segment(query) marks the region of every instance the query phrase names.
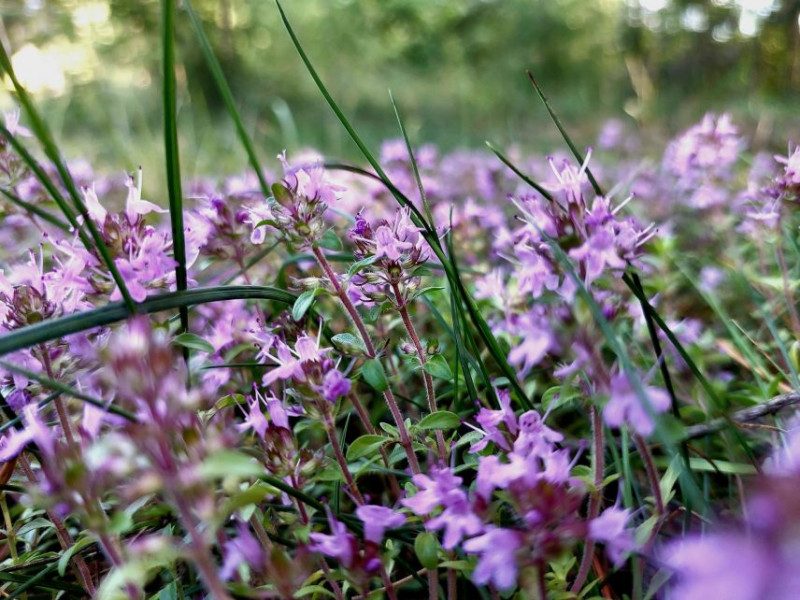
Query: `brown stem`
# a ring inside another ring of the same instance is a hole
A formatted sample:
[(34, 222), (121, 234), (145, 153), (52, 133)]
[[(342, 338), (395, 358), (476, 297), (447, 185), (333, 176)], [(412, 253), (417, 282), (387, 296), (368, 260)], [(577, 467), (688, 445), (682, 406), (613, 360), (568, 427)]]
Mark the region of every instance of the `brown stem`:
[[(368, 434), (376, 435), (377, 431), (370, 421), (369, 416), (365, 408), (351, 388), (349, 398)], [(392, 474), (387, 474), (392, 494), (395, 498), (399, 498), (402, 492), (396, 477)], [(387, 469), (391, 468), (388, 454), (383, 446), (379, 450), (383, 462)]]
[[(60, 395), (54, 399), (54, 403), (58, 417), (66, 438), (68, 445), (73, 452), (76, 448), (76, 442), (67, 411), (62, 399)], [(48, 349), (45, 344), (40, 344), (39, 348), (42, 356), (42, 361), (47, 375), (50, 380), (55, 381), (54, 375)]]
[[(437, 407), (432, 377), (425, 369), (425, 365), (427, 361), (426, 355), (409, 315), (406, 302), (397, 284), (393, 282), (392, 287), (398, 309), (407, 332), (411, 338), (421, 364), (429, 411), (433, 413), (437, 411)], [(447, 460), (447, 452), (443, 434), (441, 430), (436, 430), (436, 436), (439, 458), (440, 462), (444, 465)]]
[[(71, 558), (72, 566), (81, 585), (90, 597), (94, 597), (96, 590), (89, 568), (82, 556), (76, 553)], [(54, 526), (59, 543), (63, 551), (67, 551), (74, 545), (74, 541), (61, 520), (52, 510), (48, 510), (47, 514)], [(29, 481), (35, 484), (37, 480), (35, 475), (26, 456), (21, 453), (18, 457), (18, 462)]]
[[(639, 434), (634, 434), (633, 439), (644, 463), (646, 472), (654, 498), (656, 510), (659, 520), (663, 518), (665, 513), (665, 509), (661, 492), (660, 487), (659, 475), (654, 463), (652, 454), (646, 442)], [(653, 531), (655, 532), (657, 528), (656, 526)]]
[[(324, 255), (318, 247), (314, 246), (312, 250), (318, 262), (325, 272), (340, 300), (353, 321), (366, 348), (368, 357), (375, 358), (376, 354), (374, 346), (363, 322), (355, 307), (338, 281), (336, 275)], [(404, 448), (411, 469), (414, 474), (418, 474), (420, 470), (419, 464), (413, 449), (412, 443), (395, 398), (388, 388), (383, 394), (399, 432), (401, 446)]]
[(323, 410), (323, 417), (326, 431), (337, 461), (355, 501), (358, 506), (365, 504), (364, 500), (350, 471), (346, 460), (341, 448), (333, 419), (331, 414), (330, 407), (324, 405)]
[(789, 279), (788, 269), (782, 246), (782, 236), (779, 236), (776, 245), (776, 253), (782, 277), (783, 286), (783, 290), (789, 313), (793, 331), (796, 338), (800, 338), (800, 319), (792, 294)]
[[(604, 472), (604, 444), (603, 425), (597, 409), (593, 404), (590, 409), (593, 445), (592, 458), (595, 489), (590, 497), (587, 515), (587, 521), (591, 521), (598, 516), (601, 502), (601, 489)], [(587, 538), (584, 545), (584, 550), (577, 575), (570, 591), (576, 595), (582, 589), (591, 568), (595, 545), (593, 541)]]

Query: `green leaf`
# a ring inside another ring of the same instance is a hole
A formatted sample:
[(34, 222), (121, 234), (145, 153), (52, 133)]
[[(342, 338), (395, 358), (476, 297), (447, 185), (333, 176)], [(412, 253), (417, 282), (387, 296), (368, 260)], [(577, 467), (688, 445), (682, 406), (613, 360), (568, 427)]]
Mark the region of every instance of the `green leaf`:
[(414, 544), (415, 553), (422, 566), (428, 569), (435, 569), (438, 564), (439, 543), (438, 539), (434, 533), (429, 531), (425, 531), (417, 535)]
[(272, 196), (279, 204), (283, 205), (287, 205), (293, 203), (293, 199), (291, 191), (285, 186), (281, 182), (276, 182), (271, 186)]
[(443, 355), (437, 354), (428, 358), (428, 359), (424, 365), (424, 370), (433, 377), (450, 381), (453, 379), (453, 375), (449, 365)]
[(323, 248), (336, 251), (342, 250), (343, 246), (340, 238), (333, 229), (328, 229), (318, 241), (317, 244)]
[(21, 537), (28, 533), (37, 529), (49, 528), (53, 528), (54, 526), (50, 520), (42, 518), (35, 518), (25, 524), (17, 530), (15, 535), (18, 537)]
[(421, 429), (432, 430), (438, 430), (457, 429), (461, 424), (461, 418), (456, 414), (449, 411), (437, 411), (426, 416), (420, 421), (417, 427)]
[(173, 339), (173, 343), (184, 347), (209, 353), (214, 353), (214, 347), (207, 341), (195, 334), (189, 333), (181, 333)]
[(72, 557), (78, 552), (87, 546), (95, 542), (90, 537), (82, 537), (75, 542), (71, 547), (64, 551), (59, 559), (57, 568), (59, 575), (64, 576), (68, 565)]
[(346, 354), (358, 356), (366, 354), (366, 348), (361, 338), (349, 333), (341, 333), (332, 337), (331, 340), (342, 352)]
[(158, 596), (158, 600), (178, 600), (178, 589), (175, 580), (160, 590)]
[(377, 259), (375, 255), (372, 255), (367, 257), (356, 262), (350, 266), (347, 273), (350, 278), (364, 268), (374, 263)]
[(304, 292), (297, 298), (292, 308), (292, 317), (294, 321), (301, 321), (306, 313), (313, 303), (318, 289), (312, 289)]
[(264, 474), (264, 468), (253, 458), (245, 454), (230, 450), (223, 450), (210, 455), (204, 459), (199, 468), (200, 475), (207, 479), (225, 478), (229, 476), (248, 477), (255, 477)]
[(360, 370), (363, 380), (374, 389), (380, 392), (388, 391), (389, 385), (384, 370), (383, 366), (379, 360), (374, 358), (365, 361)]
[(346, 453), (346, 457), (348, 461), (353, 461), (377, 451), (378, 449), (391, 440), (383, 436), (375, 434), (367, 434), (359, 437), (350, 444)]
[(321, 594), (325, 595), (329, 597), (336, 598), (333, 592), (329, 590), (324, 586), (316, 584), (317, 585), (311, 585), (305, 586), (296, 591), (293, 596), (295, 598), (303, 598), (308, 596), (317, 594)]

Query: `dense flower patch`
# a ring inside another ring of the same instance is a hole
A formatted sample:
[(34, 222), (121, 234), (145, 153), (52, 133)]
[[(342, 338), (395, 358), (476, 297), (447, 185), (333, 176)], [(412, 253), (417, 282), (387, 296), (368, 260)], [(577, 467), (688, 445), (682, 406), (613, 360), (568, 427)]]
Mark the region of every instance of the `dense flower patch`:
[[(8, 596), (44, 569), (52, 586), (32, 589), (27, 597), (166, 598), (434, 597), (605, 598), (788, 598), (797, 595), (797, 429), (780, 416), (760, 419), (796, 402), (799, 321), (795, 301), (800, 149), (783, 156), (755, 155), (728, 116), (709, 115), (669, 144), (662, 160), (642, 160), (637, 138), (613, 122), (584, 157), (512, 155), (524, 181), (488, 152), (460, 151), (442, 155), (431, 145), (409, 154), (403, 140), (384, 143), (379, 160), (386, 173), (326, 167), (321, 156), (279, 156), (283, 174), (262, 173), (273, 194), (266, 199), (253, 175), (191, 183), (184, 230), (190, 288), (233, 291), (214, 302), (183, 302), (177, 293), (172, 235), (159, 204), (146, 200), (147, 174), (105, 178), (79, 162), (68, 165), (83, 209), (60, 218), (52, 203), (70, 194), (47, 166), (38, 171), (18, 153), (29, 131), (7, 114), (0, 164), (3, 205), (0, 307), (3, 424), (0, 436), (4, 546), (0, 548), (0, 589)], [(123, 288), (142, 312), (122, 322), (91, 320), (123, 295)], [(185, 332), (175, 310), (195, 303)], [(55, 334), (23, 338), (54, 323)], [(147, 304), (168, 297), (172, 305)]]

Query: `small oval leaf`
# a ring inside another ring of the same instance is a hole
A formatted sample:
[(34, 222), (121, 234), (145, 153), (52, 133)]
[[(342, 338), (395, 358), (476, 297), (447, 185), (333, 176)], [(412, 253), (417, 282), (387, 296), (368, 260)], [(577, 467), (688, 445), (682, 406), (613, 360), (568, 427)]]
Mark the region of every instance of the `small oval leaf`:
[(418, 423), (418, 428), (423, 429), (434, 430), (457, 429), (461, 424), (461, 418), (456, 414), (449, 411), (437, 411), (426, 416)]
[(370, 359), (363, 364), (360, 371), (364, 381), (374, 389), (380, 392), (386, 391), (389, 387), (387, 379), (382, 365), (378, 359)]
[(377, 451), (381, 447), (390, 440), (384, 436), (373, 434), (367, 434), (359, 437), (352, 442), (347, 449), (346, 456), (347, 460), (356, 460)]

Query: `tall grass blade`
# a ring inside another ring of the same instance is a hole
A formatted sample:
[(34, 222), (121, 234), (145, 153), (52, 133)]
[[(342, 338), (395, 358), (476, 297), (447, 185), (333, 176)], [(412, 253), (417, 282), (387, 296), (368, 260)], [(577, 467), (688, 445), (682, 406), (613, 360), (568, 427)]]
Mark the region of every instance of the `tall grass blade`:
[[(570, 149), (579, 165), (584, 163), (584, 157), (572, 141), (566, 130), (555, 112), (551, 106), (546, 96), (529, 69), (526, 73), (533, 86), (544, 105), (554, 123)], [(600, 186), (591, 171), (587, 165), (586, 172), (587, 176), (594, 190), (597, 195), (603, 195)]]
[(68, 385), (41, 375), (30, 370), (10, 362), (0, 360), (0, 367), (8, 371), (18, 373), (46, 387), (87, 403), (109, 412), (119, 415), (130, 421), (135, 422), (137, 419), (135, 415), (124, 409), (112, 405), (108, 405), (100, 399), (75, 389)]
[[(131, 315), (123, 302), (113, 302), (102, 307), (54, 319), (47, 320), (7, 333), (0, 337), (0, 356), (41, 343), (60, 338), (72, 334), (121, 321)], [(228, 300), (241, 299), (269, 300), (292, 306), (296, 299), (296, 295), (276, 288), (261, 286), (240, 285), (212, 287), (165, 293), (149, 297), (138, 305), (139, 312), (148, 314), (185, 307)]]
[(66, 232), (70, 232), (70, 225), (39, 207), (23, 200), (11, 192), (4, 188), (0, 188), (0, 193), (8, 199), (12, 203), (32, 215), (34, 215)]
[(430, 205), (422, 183), (417, 162), (415, 158), (411, 144), (403, 121), (400, 115), (398, 108), (390, 90), (389, 96), (400, 130), (406, 146), (412, 168), (412, 170), (420, 195), (421, 200), (429, 223), (433, 224), (433, 218)]
[(540, 194), (549, 201), (553, 202), (554, 198), (551, 193), (525, 174), (508, 159), (501, 151), (488, 141), (484, 142), (488, 148), (494, 153), (496, 157), (508, 167), (521, 179), (536, 190)]
[[(183, 217), (183, 209), (177, 124), (177, 111), (175, 61), (175, 27), (176, 5), (175, 0), (162, 0), (162, 36), (163, 87), (162, 94), (164, 118), (164, 135), (170, 219), (172, 231), (174, 257), (176, 262), (176, 286), (178, 291), (187, 290), (187, 275)], [(181, 330), (187, 333), (189, 325), (188, 310), (184, 305), (180, 310)]]
[[(648, 397), (624, 347), (620, 342), (598, 304), (586, 287), (566, 254), (556, 241), (540, 231), (540, 235), (545, 239), (559, 262), (576, 284), (579, 293), (586, 303), (595, 321), (599, 327), (608, 345), (612, 349), (640, 402), (655, 424), (655, 434), (669, 454), (674, 457), (677, 453), (677, 449), (673, 440), (665, 430), (660, 420), (653, 410)], [(698, 485), (688, 464), (684, 464), (679, 478), (684, 496), (694, 507), (706, 506)]]

